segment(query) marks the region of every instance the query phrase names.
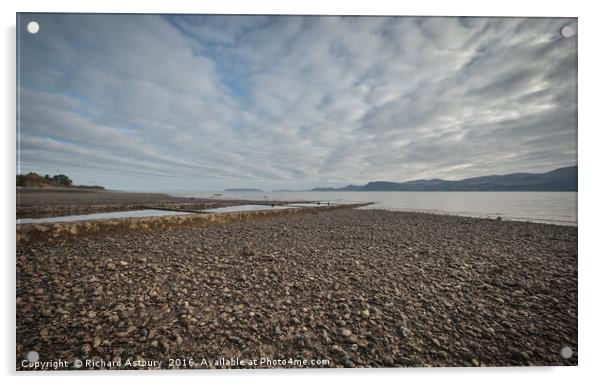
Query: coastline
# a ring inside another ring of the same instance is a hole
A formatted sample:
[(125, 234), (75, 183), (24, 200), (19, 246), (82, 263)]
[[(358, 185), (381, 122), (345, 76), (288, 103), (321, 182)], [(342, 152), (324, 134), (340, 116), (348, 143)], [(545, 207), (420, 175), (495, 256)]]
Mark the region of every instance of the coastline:
[(80, 214), (84, 214), (154, 208), (181, 210), (185, 209), (196, 210), (244, 204), (254, 204), (258, 203), (267, 204), (283, 204), (287, 202), (265, 200), (210, 198), (182, 197), (173, 196), (163, 193), (151, 193), (105, 190), (101, 191), (95, 190), (84, 191), (70, 189), (30, 188), (28, 189), (17, 189), (17, 205), (16, 210), (17, 218), (34, 218)]
[[(465, 217), (488, 218), (496, 219), (501, 216), (503, 220), (520, 221), (527, 221), (574, 226), (578, 225), (577, 204), (577, 192), (491, 192), (475, 191), (461, 192), (453, 191), (403, 192), (393, 191), (371, 192), (354, 191), (332, 192), (277, 192), (225, 194), (221, 197), (233, 199), (239, 198), (270, 199), (284, 200), (291, 199), (356, 202), (366, 201), (375, 202), (368, 209), (383, 209), (391, 211), (406, 211), (456, 215)], [(204, 197), (209, 195), (197, 193), (178, 194), (178, 196), (191, 196)], [(550, 210), (550, 207), (563, 207), (563, 209)], [(517, 205), (515, 200), (520, 201)]]
[(552, 219), (530, 219), (506, 217), (503, 218), (498, 216), (494, 218), (494, 215), (465, 215), (455, 212), (450, 212), (434, 210), (415, 210), (411, 209), (397, 210), (393, 210), (382, 208), (368, 206), (359, 208), (357, 209), (366, 210), (375, 210), (389, 212), (396, 212), (415, 213), (427, 215), (446, 216), (451, 216), (461, 218), (502, 221), (512, 223), (512, 222), (519, 223), (550, 225), (565, 227), (569, 227), (578, 228), (578, 221), (550, 220)]
[(121, 361), (138, 357), (163, 361), (176, 356), (215, 359), (223, 357), (329, 359), (329, 367), (577, 365), (578, 356), (563, 360), (559, 352), (564, 345), (577, 349), (577, 227), (407, 212), (343, 209), (239, 222), (218, 223), (210, 226), (185, 226), (84, 236), (17, 246), (17, 370), (24, 353), (37, 349), (46, 358), (82, 358)]

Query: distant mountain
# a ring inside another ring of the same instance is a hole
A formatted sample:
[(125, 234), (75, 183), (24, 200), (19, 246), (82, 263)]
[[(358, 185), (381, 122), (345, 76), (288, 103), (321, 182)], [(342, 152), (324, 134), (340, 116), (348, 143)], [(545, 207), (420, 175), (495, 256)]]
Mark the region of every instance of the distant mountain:
[(248, 188), (233, 188), (231, 189), (226, 189), (223, 191), (228, 192), (264, 192), (260, 189)]
[(539, 174), (531, 173), (517, 173), (502, 175), (495, 175), (476, 177), (455, 181), (451, 181), (439, 179), (410, 181), (401, 183), (385, 181), (373, 181), (361, 186), (351, 185), (340, 188), (314, 188), (313, 191), (577, 191), (577, 166), (570, 166)]

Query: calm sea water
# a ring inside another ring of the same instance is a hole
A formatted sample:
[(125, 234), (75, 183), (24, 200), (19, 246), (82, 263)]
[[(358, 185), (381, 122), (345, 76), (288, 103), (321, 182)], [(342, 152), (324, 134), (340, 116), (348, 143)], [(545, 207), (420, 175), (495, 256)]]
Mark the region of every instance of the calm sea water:
[[(509, 220), (531, 221), (567, 225), (577, 225), (577, 192), (571, 192), (215, 192), (199, 192), (197, 193), (170, 193), (174, 195), (191, 197), (226, 198), (262, 200), (294, 200), (348, 202), (375, 202), (366, 209), (382, 209), (396, 211), (413, 211), (466, 216), (495, 218), (500, 217)], [(223, 195), (214, 197), (215, 193)]]

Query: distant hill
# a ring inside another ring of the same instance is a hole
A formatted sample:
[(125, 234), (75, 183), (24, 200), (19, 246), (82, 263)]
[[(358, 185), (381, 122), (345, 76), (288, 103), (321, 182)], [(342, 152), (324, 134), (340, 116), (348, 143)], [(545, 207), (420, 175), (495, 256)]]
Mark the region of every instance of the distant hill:
[(231, 189), (226, 189), (223, 191), (228, 192), (264, 192), (260, 189), (248, 188), (233, 188)]
[(72, 181), (68, 176), (61, 174), (52, 176), (48, 175), (42, 176), (34, 172), (23, 175), (16, 175), (16, 187), (35, 188), (63, 188), (86, 189), (104, 190), (106, 188), (99, 186), (73, 185)]
[(313, 191), (577, 191), (577, 166), (570, 166), (539, 174), (533, 173), (517, 173), (502, 175), (494, 175), (477, 177), (454, 181), (438, 179), (409, 181), (403, 183), (384, 181), (373, 181), (361, 186), (351, 185), (340, 188), (314, 188)]

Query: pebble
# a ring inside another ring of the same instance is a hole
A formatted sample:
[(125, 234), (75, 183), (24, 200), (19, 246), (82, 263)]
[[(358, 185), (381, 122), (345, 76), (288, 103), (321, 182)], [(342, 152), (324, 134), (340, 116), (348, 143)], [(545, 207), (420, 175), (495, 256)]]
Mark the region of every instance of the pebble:
[(404, 327), (400, 327), (399, 330), (399, 332), (403, 338), (407, 338), (409, 337), (411, 333), (409, 329)]
[(406, 357), (400, 357), (399, 359), (399, 363), (404, 366), (408, 367), (413, 366), (413, 363), (411, 359)]
[[(157, 230), (112, 232), (102, 236), (62, 238), (44, 242), (19, 243), (17, 250), (17, 356), (38, 347), (46, 360), (73, 357), (132, 358), (139, 356), (161, 359), (177, 356), (220, 356), (227, 352), (247, 356), (262, 356), (269, 352), (274, 357), (319, 356), (331, 359), (335, 367), (452, 365), (487, 366), (524, 365), (578, 365), (578, 358), (562, 359), (558, 353), (564, 345), (577, 346), (577, 228), (413, 213), (366, 210), (336, 210), (327, 214), (287, 216), (201, 226), (178, 226)], [(550, 340), (551, 333), (563, 336)]]

